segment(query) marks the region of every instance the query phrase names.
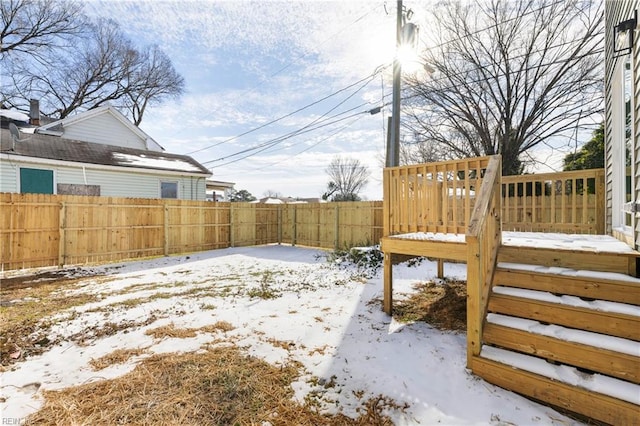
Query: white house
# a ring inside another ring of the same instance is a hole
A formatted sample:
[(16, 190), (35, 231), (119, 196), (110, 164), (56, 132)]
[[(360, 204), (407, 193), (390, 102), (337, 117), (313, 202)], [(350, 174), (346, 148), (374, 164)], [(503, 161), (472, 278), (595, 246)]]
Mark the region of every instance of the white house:
[(605, 156), (606, 178), (606, 220), (607, 232), (636, 249), (640, 249), (640, 221), (637, 216), (640, 211), (640, 56), (638, 14), (638, 0), (606, 0), (605, 5)]
[(18, 123), (20, 127), (15, 136), (6, 128), (0, 129), (0, 192), (67, 194), (146, 198), (173, 198), (195, 200), (206, 200), (206, 180), (211, 174), (206, 168), (189, 156), (166, 153), (160, 145), (132, 123), (113, 107), (107, 106), (39, 126), (39, 116), (27, 117), (37, 125), (24, 126), (14, 112), (0, 111), (3, 116), (3, 127), (10, 122)]

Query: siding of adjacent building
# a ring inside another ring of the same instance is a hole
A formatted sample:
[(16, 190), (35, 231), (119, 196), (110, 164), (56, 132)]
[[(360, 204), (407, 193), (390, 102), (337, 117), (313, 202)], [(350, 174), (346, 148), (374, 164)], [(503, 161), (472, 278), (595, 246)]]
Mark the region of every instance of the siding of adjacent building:
[[(616, 157), (616, 146), (624, 151), (623, 141), (617, 140), (614, 128), (620, 124), (621, 118), (615, 116), (612, 94), (612, 87), (614, 78), (620, 78), (614, 74), (619, 61), (625, 60), (621, 57), (614, 59), (613, 50), (613, 29), (618, 23), (633, 17), (638, 5), (637, 0), (606, 0), (605, 5), (605, 148), (606, 186), (606, 230), (609, 234), (613, 233), (614, 220), (613, 215), (618, 213), (622, 206), (614, 204), (613, 187), (622, 183), (614, 182), (614, 168), (620, 166)], [(632, 166), (632, 174), (634, 193), (631, 201), (640, 202), (640, 141), (640, 50), (638, 46), (639, 34), (636, 30), (636, 37), (631, 55), (632, 91), (633, 95), (632, 126), (633, 145), (635, 162)], [(640, 246), (640, 222), (632, 215), (633, 240), (636, 247)]]
[(84, 166), (84, 172), (82, 166), (53, 165), (2, 160), (0, 164), (0, 192), (19, 192), (18, 174), (20, 167), (54, 170), (54, 184), (100, 185), (100, 196), (148, 198), (160, 198), (160, 181), (178, 182), (178, 198), (189, 200), (205, 200), (205, 177), (191, 176), (181, 176), (168, 174), (164, 175), (160, 173), (150, 174), (124, 170), (120, 171), (95, 168), (90, 165)]
[(64, 138), (96, 143), (140, 149), (147, 149), (145, 141), (129, 129), (119, 120), (107, 111), (90, 118), (76, 122), (64, 127)]

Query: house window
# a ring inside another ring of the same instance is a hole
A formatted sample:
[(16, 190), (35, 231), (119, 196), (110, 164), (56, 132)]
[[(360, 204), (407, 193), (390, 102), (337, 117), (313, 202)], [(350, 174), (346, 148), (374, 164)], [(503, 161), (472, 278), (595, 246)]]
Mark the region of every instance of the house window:
[(20, 168), (20, 193), (54, 194), (53, 170), (49, 170), (28, 168)]
[(161, 194), (161, 198), (166, 198), (177, 199), (178, 197), (178, 183), (176, 182), (163, 182), (165, 181), (161, 182), (161, 189), (160, 187)]
[[(624, 191), (624, 199), (625, 203), (632, 202), (634, 197), (632, 183), (633, 155), (632, 132), (632, 107), (631, 64), (631, 59), (629, 55), (625, 59), (623, 65), (623, 113), (624, 121), (623, 125), (624, 131), (624, 147), (625, 153), (624, 162), (625, 168)], [(627, 227), (632, 226), (632, 214), (628, 211), (623, 211), (623, 225)]]

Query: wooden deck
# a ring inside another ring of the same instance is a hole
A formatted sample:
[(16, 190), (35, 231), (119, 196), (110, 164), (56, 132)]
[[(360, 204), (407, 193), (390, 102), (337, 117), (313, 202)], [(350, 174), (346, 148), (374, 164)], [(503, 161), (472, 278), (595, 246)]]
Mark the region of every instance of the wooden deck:
[[(496, 269), (491, 278), (486, 298), (479, 294), (474, 298), (486, 301), (486, 308), (478, 314), (468, 301), (468, 339), (470, 348), (478, 347), (478, 351), (469, 350), (468, 366), (474, 373), (492, 383), (552, 405), (610, 424), (634, 424), (640, 405), (640, 281), (637, 277), (636, 268), (640, 254), (612, 237), (601, 236), (502, 232), (502, 245), (498, 248)], [(460, 234), (411, 234), (383, 238), (385, 298), (392, 313), (393, 261), (395, 255), (425, 256), (439, 261), (439, 274), (443, 274), (442, 260), (466, 262), (470, 247)], [(608, 380), (619, 388), (636, 389), (637, 398), (626, 399), (584, 388), (579, 384), (561, 381), (553, 372), (557, 367), (578, 377), (598, 376), (598, 380)], [(600, 309), (609, 303), (622, 306), (621, 312)], [(469, 325), (477, 315), (481, 317), (475, 335)], [(527, 369), (540, 362), (553, 373), (542, 374), (539, 367)], [(587, 336), (585, 340), (572, 341), (574, 335)], [(494, 348), (501, 354), (509, 354), (496, 357), (491, 355)], [(512, 365), (504, 359), (524, 360)], [(607, 339), (614, 339), (616, 343), (607, 347)], [(470, 292), (474, 283), (468, 282)], [(550, 332), (539, 332), (548, 328)]]
[[(384, 256), (384, 311), (393, 314), (393, 262), (409, 256), (421, 256), (438, 260), (438, 276), (444, 276), (444, 261), (466, 262), (467, 266), (467, 366), (475, 374), (492, 383), (556, 407), (560, 407), (608, 424), (636, 424), (640, 407), (640, 308), (639, 253), (613, 237), (601, 235), (604, 228), (603, 171), (597, 170), (500, 179), (500, 157), (494, 156), (473, 159), (385, 169), (384, 230), (381, 246)], [(609, 384), (604, 387), (593, 387), (590, 377)]]

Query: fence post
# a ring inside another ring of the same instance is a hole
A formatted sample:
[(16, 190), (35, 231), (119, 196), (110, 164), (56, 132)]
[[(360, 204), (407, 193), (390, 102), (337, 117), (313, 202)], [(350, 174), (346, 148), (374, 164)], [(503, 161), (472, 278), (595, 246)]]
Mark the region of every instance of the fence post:
[(14, 236), (15, 232), (14, 225), (15, 208), (14, 199), (14, 194), (10, 194), (10, 223), (9, 228), (10, 232), (9, 233), (9, 253), (8, 258), (4, 258), (2, 264), (3, 270), (4, 268), (5, 260), (8, 267), (8, 269), (12, 269), (14, 255), (14, 251), (13, 247), (14, 243)]
[(335, 209), (334, 234), (335, 234), (334, 248), (335, 250), (339, 250), (339, 206), (336, 202)]
[(278, 224), (277, 222), (278, 230), (277, 228), (278, 235), (277, 239), (279, 240), (277, 242), (279, 246), (282, 242), (282, 213), (283, 205), (278, 205), (278, 213), (277, 218)]
[(230, 223), (229, 221), (230, 231), (229, 233), (230, 237), (230, 247), (235, 247), (234, 225), (234, 202), (230, 203)]
[(164, 202), (164, 239), (163, 243), (164, 251), (164, 255), (167, 256), (169, 255), (169, 209), (168, 205)]
[(59, 220), (59, 236), (58, 259), (58, 265), (61, 269), (64, 266), (65, 260), (66, 235), (65, 226), (66, 228), (66, 205), (65, 201), (60, 203)]
[(293, 209), (292, 232), (292, 246), (296, 246), (297, 236), (297, 204), (293, 204)]

